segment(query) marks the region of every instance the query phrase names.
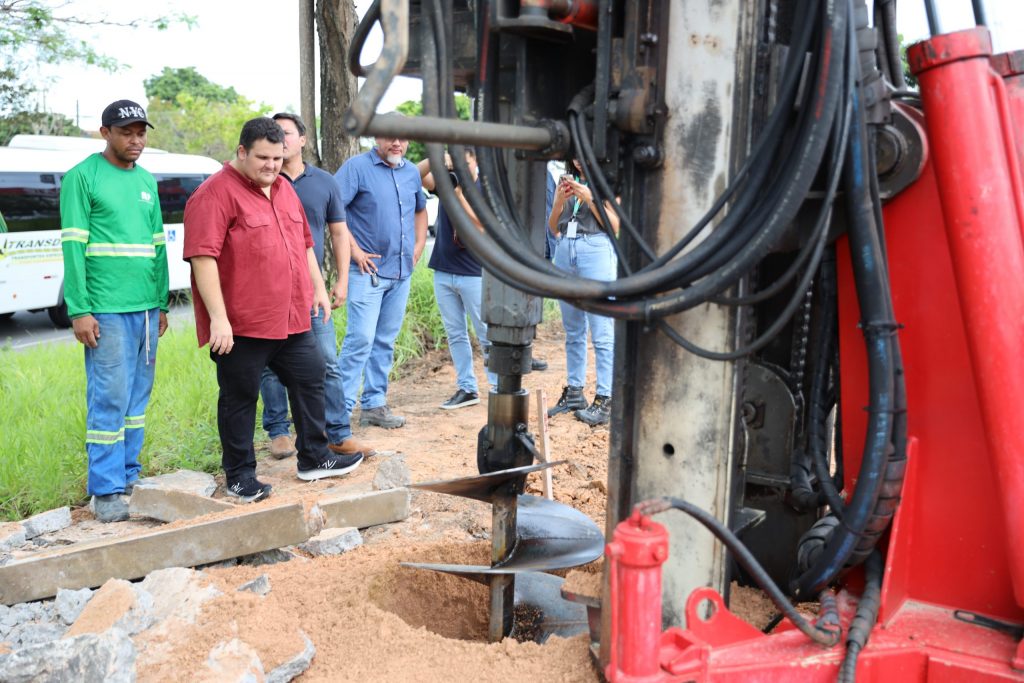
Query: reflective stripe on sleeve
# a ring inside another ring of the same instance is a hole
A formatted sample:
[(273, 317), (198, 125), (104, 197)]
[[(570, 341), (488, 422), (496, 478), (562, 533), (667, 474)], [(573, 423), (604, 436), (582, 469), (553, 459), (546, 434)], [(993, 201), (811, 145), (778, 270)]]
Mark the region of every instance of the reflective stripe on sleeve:
[(87, 245), (86, 250), (86, 256), (100, 257), (103, 256), (126, 257), (155, 258), (156, 253), (154, 244), (97, 243), (92, 243)]
[(61, 232), (61, 242), (76, 242), (87, 243), (90, 235), (89, 230), (78, 228), (71, 227), (67, 228), (63, 228)]

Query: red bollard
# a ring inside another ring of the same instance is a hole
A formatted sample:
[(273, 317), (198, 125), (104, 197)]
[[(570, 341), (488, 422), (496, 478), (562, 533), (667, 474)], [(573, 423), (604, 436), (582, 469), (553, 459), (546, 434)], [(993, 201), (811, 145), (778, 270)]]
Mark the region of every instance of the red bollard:
[(617, 525), (611, 542), (606, 547), (609, 575), (611, 614), (611, 650), (605, 673), (606, 679), (613, 682), (634, 683), (665, 680), (658, 658), (662, 623), (662, 600), (661, 565), (667, 560), (669, 535), (664, 527), (635, 510), (630, 517)]
[[(1024, 196), (1008, 96), (1003, 79), (990, 69), (991, 41), (987, 30), (980, 27), (935, 37), (907, 49), (911, 70), (919, 79), (947, 235), (988, 448), (1000, 494), (1012, 582), (1017, 604), (1024, 606), (1024, 414), (1020, 408), (1024, 403), (1024, 271)], [(964, 465), (969, 466), (971, 454), (965, 454)]]

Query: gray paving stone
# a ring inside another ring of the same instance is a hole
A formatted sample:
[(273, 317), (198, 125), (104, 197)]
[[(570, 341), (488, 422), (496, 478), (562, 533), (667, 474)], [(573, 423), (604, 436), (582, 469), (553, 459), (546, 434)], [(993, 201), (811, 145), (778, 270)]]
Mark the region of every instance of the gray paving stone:
[(246, 592), (251, 592), (260, 595), (267, 595), (271, 590), (270, 578), (265, 574), (263, 574), (256, 578), (237, 587), (237, 591)]
[(374, 490), (380, 491), (410, 486), (412, 480), (409, 469), (403, 456), (395, 456), (388, 458), (379, 458), (379, 463), (372, 484)]
[(206, 662), (206, 667), (209, 674), (204, 680), (218, 681), (224, 683), (259, 683), (265, 681), (265, 675), (262, 663), (256, 651), (251, 646), (236, 638), (229, 641), (218, 644), (210, 653)]
[(62, 589), (58, 590), (55, 602), (55, 608), (60, 618), (65, 624), (70, 625), (76, 620), (93, 594), (92, 590), (87, 588), (76, 590), (68, 590)]
[(128, 579), (142, 578), (154, 570), (170, 567), (191, 567), (300, 543), (310, 538), (307, 523), (301, 503), (272, 506), (256, 506), (229, 516), (200, 521), (182, 526), (149, 529), (124, 538), (107, 538), (44, 551), (0, 567), (0, 603), (11, 604), (51, 597), (61, 588), (73, 589), (98, 586), (112, 577)]
[(0, 551), (10, 550), (24, 545), (27, 541), (26, 530), (22, 524), (15, 522), (6, 523), (0, 524)]
[(342, 554), (363, 544), (362, 537), (356, 527), (343, 527), (341, 528), (328, 528), (299, 546), (299, 548), (315, 556), (328, 556)]
[(147, 517), (165, 522), (169, 522), (197, 517), (208, 514), (234, 509), (235, 505), (190, 492), (154, 486), (138, 486), (131, 497), (128, 511), (134, 516)]
[(88, 634), (19, 649), (0, 660), (0, 681), (7, 683), (64, 683), (68, 681), (103, 681), (107, 683), (133, 683), (135, 679), (134, 667), (136, 652), (130, 637), (118, 629), (112, 629), (102, 634)]
[(40, 513), (22, 521), (21, 523), (25, 530), (26, 539), (30, 540), (40, 535), (60, 530), (71, 526), (72, 522), (70, 508), (66, 506), (64, 507)]
[(172, 617), (190, 623), (194, 623), (205, 602), (222, 595), (221, 591), (209, 582), (207, 575), (200, 571), (179, 567), (155, 570), (137, 585), (153, 596), (153, 615), (159, 622)]
[(287, 683), (303, 673), (309, 668), (316, 653), (316, 649), (313, 643), (305, 634), (300, 632), (304, 641), (304, 647), (303, 651), (293, 658), (289, 660), (267, 673), (266, 678), (266, 683)]
[(323, 518), (325, 528), (338, 527), (355, 527), (361, 529), (376, 525), (404, 520), (408, 517), (410, 509), (410, 496), (408, 488), (398, 488), (389, 490), (351, 494), (337, 494), (330, 496), (321, 496), (318, 502), (319, 511)]
[(179, 470), (173, 473), (143, 478), (136, 483), (136, 489), (154, 487), (169, 490), (174, 490), (206, 497), (212, 496), (216, 489), (216, 482), (213, 476), (207, 473), (187, 470)]

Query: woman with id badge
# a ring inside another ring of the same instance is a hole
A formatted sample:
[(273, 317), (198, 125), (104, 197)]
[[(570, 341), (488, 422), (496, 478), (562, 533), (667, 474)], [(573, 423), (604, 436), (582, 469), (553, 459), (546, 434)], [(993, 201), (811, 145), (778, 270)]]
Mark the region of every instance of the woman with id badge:
[[(590, 425), (605, 424), (609, 421), (614, 348), (614, 321), (610, 318), (585, 312), (564, 302), (559, 302), (566, 336), (567, 384), (556, 406), (549, 411), (549, 417), (573, 410), (576, 418)], [(598, 209), (594, 206), (593, 195), (582, 173), (579, 162), (574, 159), (566, 167), (574, 172), (562, 176), (556, 188), (548, 226), (557, 239), (554, 260), (555, 267), (581, 277), (607, 281), (617, 279), (617, 259), (609, 236), (602, 224)], [(588, 327), (595, 353), (597, 383), (595, 399), (589, 405), (584, 395), (587, 365), (587, 335)], [(607, 201), (605, 207), (612, 233), (617, 235), (619, 226), (617, 216)]]

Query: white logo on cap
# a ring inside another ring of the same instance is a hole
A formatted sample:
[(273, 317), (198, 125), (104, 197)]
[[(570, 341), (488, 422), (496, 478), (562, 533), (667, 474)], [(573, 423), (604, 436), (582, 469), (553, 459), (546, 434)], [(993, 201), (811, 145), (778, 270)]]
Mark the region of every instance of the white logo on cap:
[(133, 106), (127, 107), (118, 107), (118, 116), (122, 119), (132, 117), (145, 118), (145, 112), (141, 107)]

